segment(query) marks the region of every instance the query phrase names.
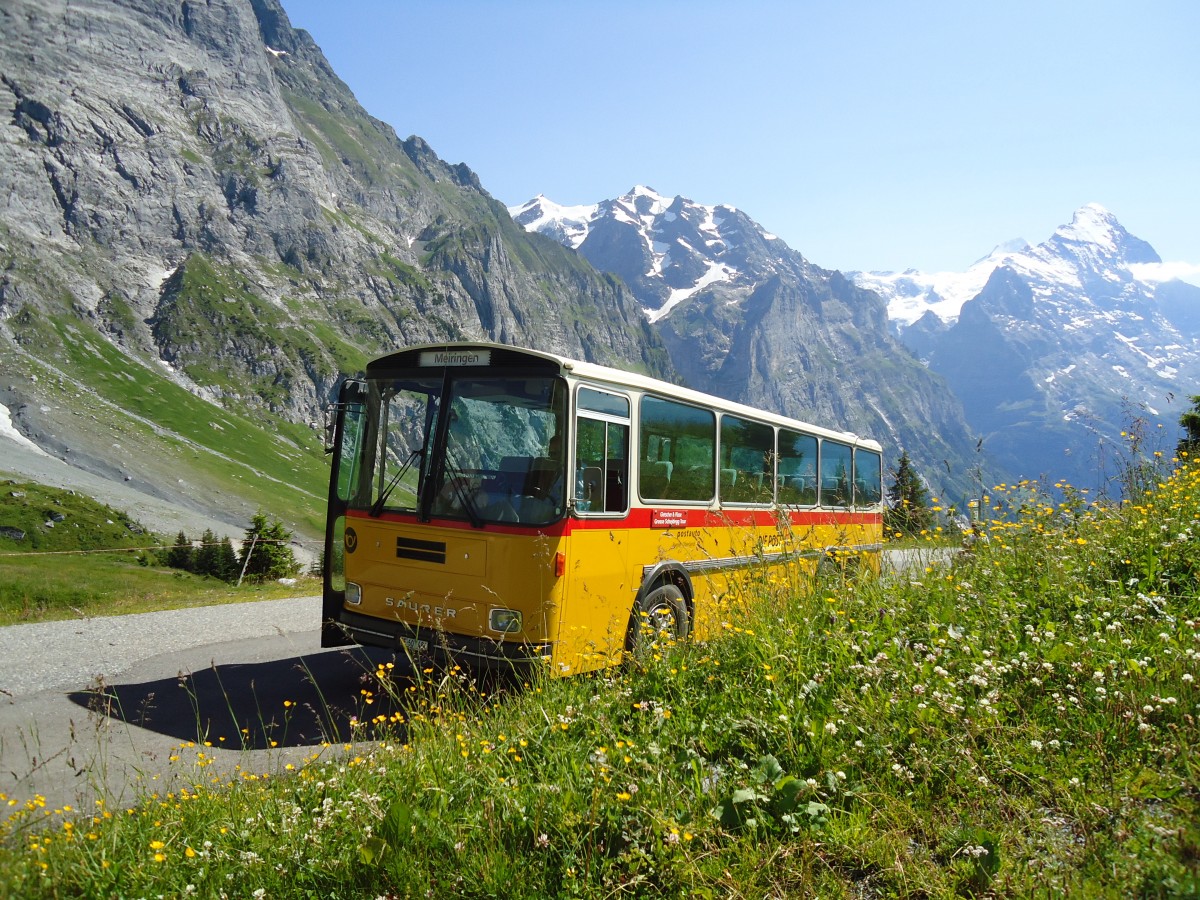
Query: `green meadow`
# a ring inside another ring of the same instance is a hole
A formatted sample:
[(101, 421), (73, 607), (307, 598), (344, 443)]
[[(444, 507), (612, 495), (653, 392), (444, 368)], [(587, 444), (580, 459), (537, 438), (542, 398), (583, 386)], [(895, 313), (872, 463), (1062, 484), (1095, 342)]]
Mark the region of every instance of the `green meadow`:
[(0, 625), (133, 613), (213, 604), (311, 595), (321, 592), (317, 578), (301, 578), (290, 586), (274, 582), (234, 584), (162, 566), (172, 536), (150, 534), (131, 516), (76, 492), (37, 484), (0, 480)]
[(354, 742), (317, 747), (305, 764), (258, 772), (248, 763), (234, 778), (209, 779), (205, 747), (181, 746), (176, 763), (191, 786), (123, 808), (57, 809), (11, 799), (0, 829), (0, 894), (17, 897), (846, 897), (1175, 897), (1200, 895), (1200, 777), (1196, 717), (1200, 713), (1199, 466), (1153, 476), (1131, 503), (1094, 502), (1069, 490), (1059, 502), (1029, 483), (1000, 489), (990, 496), (991, 517), (969, 549), (952, 560), (891, 575), (797, 583), (765, 580), (745, 595), (725, 600), (723, 635), (707, 643), (656, 642), (618, 669), (593, 677), (486, 684), (457, 669), (400, 678), (388, 666), (365, 672)]

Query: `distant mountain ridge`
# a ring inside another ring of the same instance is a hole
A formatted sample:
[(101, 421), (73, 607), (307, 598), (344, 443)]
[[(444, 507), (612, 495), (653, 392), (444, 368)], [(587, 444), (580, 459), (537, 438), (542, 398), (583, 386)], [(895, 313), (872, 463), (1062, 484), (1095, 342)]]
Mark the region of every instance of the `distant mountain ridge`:
[(679, 197), (667, 198), (640, 184), (621, 197), (588, 206), (562, 207), (542, 195), (509, 210), (515, 220), (528, 230), (541, 233), (577, 250), (604, 271), (618, 275), (635, 290), (651, 322), (657, 321), (698, 291), (710, 285), (748, 283), (771, 253), (768, 245), (778, 240), (733, 206), (703, 206)]
[(906, 345), (945, 378), (961, 399), (970, 422), (1004, 467), (1025, 475), (1067, 479), (1079, 487), (1102, 488), (1113, 478), (1121, 452), (1121, 432), (1130, 430), (1135, 419), (1143, 419), (1155, 437), (1166, 433), (1160, 449), (1173, 450), (1178, 415), (1200, 376), (1200, 289), (1186, 282), (1146, 277), (1162, 270), (1160, 257), (1149, 243), (1129, 233), (1112, 213), (1097, 204), (1086, 204), (1042, 244), (1004, 247), (962, 273), (852, 273), (855, 282), (882, 295)]
[(509, 210), (519, 224), (573, 247), (600, 270), (620, 277), (630, 288), (667, 347), (674, 365), (691, 386), (728, 398), (881, 439), (891, 456), (904, 447), (920, 462), (937, 491), (960, 495), (967, 490), (980, 462), (960, 405), (940, 378), (930, 373), (900, 344), (889, 325), (885, 306), (875, 294), (859, 288), (839, 273), (819, 268), (734, 206), (703, 206), (680, 196), (668, 198), (642, 185), (620, 197), (585, 206), (565, 207), (540, 196)]
[(879, 293), (888, 303), (889, 317), (902, 328), (912, 324), (929, 310), (944, 322), (953, 323), (962, 305), (980, 292), (995, 269), (1005, 265), (1044, 286), (1044, 291), (1053, 291), (1058, 284), (1084, 286), (1080, 279), (1092, 273), (1114, 281), (1139, 281), (1138, 269), (1162, 261), (1148, 243), (1130, 234), (1111, 213), (1098, 204), (1090, 203), (1076, 211), (1070, 224), (1060, 226), (1046, 242), (1035, 247), (1022, 238), (1006, 242), (962, 272), (922, 273), (912, 268), (901, 273), (871, 272), (848, 273), (856, 283)]
[[(1086, 204), (1042, 244), (1008, 241), (961, 273), (831, 273), (813, 265), (733, 206), (702, 206), (639, 186), (622, 197), (587, 206), (561, 207), (541, 196), (509, 211), (523, 225), (574, 247), (600, 269), (619, 275), (630, 285), (685, 378), (711, 392), (805, 416), (838, 418), (910, 451), (926, 473), (937, 466), (974, 472), (976, 479), (1044, 476), (1095, 489), (1109, 487), (1120, 464), (1122, 432), (1142, 418), (1155, 435), (1174, 435), (1173, 399), (1192, 393), (1200, 368), (1200, 289), (1179, 280), (1156, 281), (1164, 267), (1151, 244), (1131, 234), (1102, 205)], [(931, 395), (941, 391), (961, 404), (965, 423), (948, 414), (934, 415)], [(940, 379), (926, 382), (884, 333), (893, 334)], [(838, 398), (824, 395), (821, 382), (837, 382)], [(985, 454), (972, 453), (967, 445), (981, 439)]]

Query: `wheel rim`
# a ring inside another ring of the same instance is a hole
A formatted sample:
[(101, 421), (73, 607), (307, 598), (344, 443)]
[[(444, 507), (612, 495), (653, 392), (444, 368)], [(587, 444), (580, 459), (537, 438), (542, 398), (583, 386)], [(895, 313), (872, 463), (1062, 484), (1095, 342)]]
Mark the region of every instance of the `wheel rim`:
[(656, 637), (664, 633), (673, 636), (677, 633), (677, 623), (674, 609), (664, 601), (656, 604), (646, 613), (646, 622), (649, 633)]

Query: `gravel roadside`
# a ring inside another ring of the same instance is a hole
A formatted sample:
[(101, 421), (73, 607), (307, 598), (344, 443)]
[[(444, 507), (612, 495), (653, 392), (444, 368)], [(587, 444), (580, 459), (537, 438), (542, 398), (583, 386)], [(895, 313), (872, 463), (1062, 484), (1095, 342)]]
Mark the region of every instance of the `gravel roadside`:
[(0, 693), (15, 698), (46, 690), (78, 690), (98, 676), (111, 680), (145, 658), (166, 653), (178, 652), (218, 641), (260, 637), (314, 630), (319, 626), (321, 601), (318, 596), (292, 599), (255, 601), (155, 612), (0, 627)]
[[(281, 773), (285, 764), (298, 765), (331, 740), (343, 741), (360, 696), (362, 677), (381, 661), (364, 648), (320, 649), (320, 597), (306, 597), (0, 627), (0, 799), (87, 811), (98, 798), (115, 808), (196, 782), (199, 763), (180, 750), (213, 739), (204, 749), (204, 781), (245, 771)], [(290, 700), (296, 714), (278, 718)]]

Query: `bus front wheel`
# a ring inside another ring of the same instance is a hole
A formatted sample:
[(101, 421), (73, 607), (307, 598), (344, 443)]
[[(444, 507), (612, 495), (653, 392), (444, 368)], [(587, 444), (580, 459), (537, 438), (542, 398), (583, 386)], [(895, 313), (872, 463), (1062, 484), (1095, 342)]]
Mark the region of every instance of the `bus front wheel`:
[(639, 599), (633, 611), (628, 644), (630, 650), (636, 650), (662, 638), (684, 640), (690, 632), (690, 624), (684, 595), (676, 585), (667, 583), (660, 585)]

